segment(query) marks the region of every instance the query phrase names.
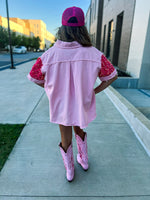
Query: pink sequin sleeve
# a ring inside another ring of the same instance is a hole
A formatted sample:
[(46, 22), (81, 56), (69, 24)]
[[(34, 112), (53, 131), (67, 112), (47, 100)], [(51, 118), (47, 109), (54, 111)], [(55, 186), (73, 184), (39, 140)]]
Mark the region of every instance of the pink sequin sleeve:
[(41, 58), (38, 58), (36, 62), (33, 66), (29, 74), (28, 75), (28, 79), (33, 82), (40, 84), (45, 82), (44, 78), (45, 76), (46, 75), (42, 74), (41, 69), (43, 65), (42, 62)]
[(111, 79), (117, 75), (117, 71), (116, 70), (109, 60), (103, 55), (102, 54), (101, 61), (101, 68), (99, 73), (99, 77), (101, 81), (107, 81)]

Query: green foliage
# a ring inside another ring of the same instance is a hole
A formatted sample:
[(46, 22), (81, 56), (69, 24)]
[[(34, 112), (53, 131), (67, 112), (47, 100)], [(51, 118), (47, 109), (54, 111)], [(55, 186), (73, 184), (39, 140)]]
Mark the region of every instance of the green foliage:
[(15, 124), (17, 125), (13, 124), (14, 125), (6, 124), (0, 124), (0, 170), (1, 170), (10, 153), (16, 142), (24, 126), (24, 124)]
[(27, 48), (29, 47), (33, 47), (32, 42), (32, 38), (30, 37), (28, 37), (28, 41)]
[(17, 35), (15, 39), (15, 47), (17, 45), (21, 45), (22, 36), (21, 35)]
[(53, 43), (51, 43), (50, 46), (51, 47), (55, 44)]
[(4, 29), (1, 25), (0, 27), (0, 48), (6, 48), (4, 47), (8, 45), (8, 33), (6, 29)]
[(17, 37), (15, 32), (11, 32), (11, 40), (12, 46), (18, 45), (17, 44), (17, 42), (16, 37)]
[(22, 38), (20, 45), (28, 47), (26, 46), (29, 46), (28, 39), (28, 37), (23, 35)]
[(39, 49), (41, 40), (40, 39), (39, 37), (33, 37), (33, 48), (37, 49), (35, 50)]
[(52, 47), (55, 43), (57, 40), (56, 36), (54, 42), (50, 44), (50, 47)]
[[(25, 46), (29, 49), (33, 49), (33, 48), (37, 50), (38, 48), (39, 50), (41, 40), (40, 39), (39, 37), (30, 37), (23, 35), (17, 35), (16, 32), (11, 31), (11, 38), (12, 46), (17, 46), (17, 45), (21, 46)], [(9, 40), (8, 31), (4, 28), (0, 26), (0, 48), (5, 48), (8, 44), (9, 46)]]
[(40, 41), (41, 41), (39, 37), (29, 37), (22, 35), (23, 36), (19, 35), (17, 37), (16, 35), (16, 40), (14, 41), (17, 41), (13, 44), (17, 45), (26, 46), (27, 48), (31, 47), (29, 48), (35, 48), (37, 50), (40, 46)]

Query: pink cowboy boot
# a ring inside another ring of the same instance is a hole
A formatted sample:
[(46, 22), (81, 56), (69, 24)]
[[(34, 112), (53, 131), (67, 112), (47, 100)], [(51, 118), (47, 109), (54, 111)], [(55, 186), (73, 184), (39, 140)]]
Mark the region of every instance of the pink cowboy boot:
[(66, 171), (66, 176), (68, 181), (71, 182), (73, 180), (74, 176), (74, 161), (73, 157), (72, 142), (70, 145), (67, 150), (67, 152), (64, 151), (62, 147), (61, 142), (59, 145), (60, 149), (64, 164)]
[(75, 137), (76, 139), (78, 152), (77, 157), (77, 161), (82, 167), (85, 171), (88, 170), (88, 160), (87, 145), (87, 133), (85, 133), (84, 140), (82, 140), (82, 139), (79, 135), (75, 134)]

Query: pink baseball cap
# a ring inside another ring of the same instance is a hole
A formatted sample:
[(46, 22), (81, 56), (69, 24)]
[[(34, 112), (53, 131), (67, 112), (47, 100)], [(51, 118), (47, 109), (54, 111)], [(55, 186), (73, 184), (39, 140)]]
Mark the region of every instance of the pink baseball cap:
[[(65, 10), (62, 15), (62, 25), (67, 26), (83, 26), (85, 24), (84, 19), (84, 13), (82, 9), (78, 7), (73, 6), (75, 7), (70, 7)], [(72, 18), (75, 18), (76, 20), (75, 24), (74, 22), (73, 24), (70, 19)]]

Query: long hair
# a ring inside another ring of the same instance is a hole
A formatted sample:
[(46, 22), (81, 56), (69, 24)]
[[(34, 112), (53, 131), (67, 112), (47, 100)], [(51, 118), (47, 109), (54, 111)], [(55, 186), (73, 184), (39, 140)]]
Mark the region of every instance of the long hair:
[(69, 42), (76, 41), (81, 44), (81, 45), (85, 47), (89, 47), (93, 45), (92, 44), (86, 27), (84, 26), (64, 26), (62, 25), (58, 30), (57, 35), (56, 33), (56, 38), (62, 41)]

